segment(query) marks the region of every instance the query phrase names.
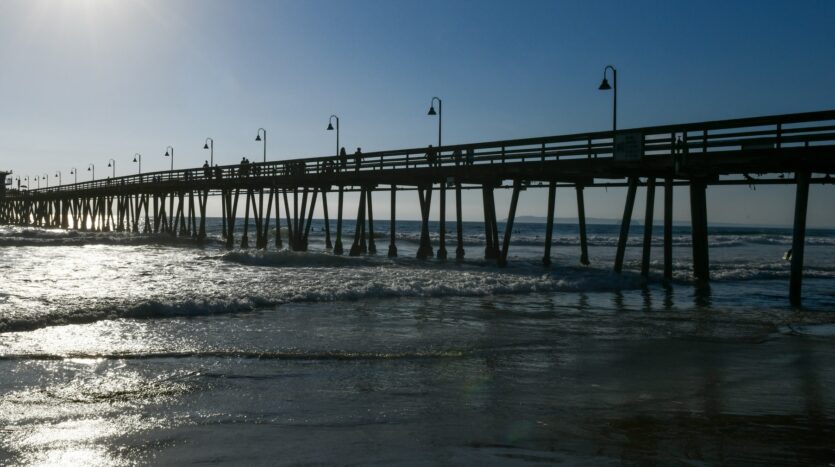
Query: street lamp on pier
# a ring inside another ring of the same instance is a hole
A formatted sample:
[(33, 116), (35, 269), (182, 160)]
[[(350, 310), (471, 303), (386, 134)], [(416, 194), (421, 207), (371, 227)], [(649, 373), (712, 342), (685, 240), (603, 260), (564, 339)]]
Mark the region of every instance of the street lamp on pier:
[[(612, 65), (607, 65), (604, 69), (604, 76), (602, 81), (598, 89), (603, 91), (613, 89), (613, 138), (617, 128), (617, 71)], [(607, 79), (607, 71), (612, 70), (613, 82), (611, 87)]]
[(112, 167), (112, 178), (115, 178), (115, 169), (116, 163), (115, 159), (111, 158), (108, 162), (108, 167)]
[(257, 135), (255, 139), (255, 141), (262, 141), (261, 135), (263, 131), (263, 162), (266, 162), (266, 151), (267, 137), (266, 130), (263, 128), (259, 128), (257, 131)]
[(210, 161), (209, 165), (211, 166), (215, 165), (213, 163), (213, 139), (209, 136), (206, 140), (203, 150), (208, 149), (210, 150)]
[(88, 166), (87, 171), (91, 171), (92, 175), (92, 177), (91, 181), (94, 181), (95, 179), (95, 167), (93, 163), (90, 163)]
[(75, 168), (71, 168), (70, 174), (74, 175), (74, 183), (77, 184), (77, 169)]
[(165, 157), (170, 157), (171, 159), (171, 169), (169, 170), (173, 171), (174, 157), (174, 149), (171, 145), (166, 147)]
[(336, 150), (335, 154), (339, 156), (340, 145), (339, 140), (340, 142), (340, 132), (339, 117), (335, 115), (331, 115), (329, 119), (329, 124), (326, 130), (333, 131), (334, 127), (332, 123), (335, 118), (336, 122)]
[(46, 173), (42, 175), (42, 179), (46, 181), (46, 187), (48, 190), (49, 186), (49, 178), (48, 173)]
[[(442, 100), (437, 97), (433, 97), (430, 104), (430, 108), (427, 115), (431, 116), (438, 115), (438, 147), (442, 146)], [(438, 103), (438, 109), (437, 114), (434, 107), (435, 101), (439, 102)]]
[(57, 171), (55, 175), (59, 180), (59, 186), (63, 185), (62, 184), (62, 175), (60, 171)]
[(138, 174), (141, 174), (141, 159), (142, 157), (140, 153), (135, 153), (133, 161), (135, 163), (139, 162), (138, 163)]

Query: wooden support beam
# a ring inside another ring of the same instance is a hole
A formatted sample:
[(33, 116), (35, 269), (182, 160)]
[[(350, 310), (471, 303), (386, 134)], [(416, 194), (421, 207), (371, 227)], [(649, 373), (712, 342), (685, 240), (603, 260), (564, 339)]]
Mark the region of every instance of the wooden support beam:
[(522, 184), (520, 180), (514, 180), (513, 191), (507, 221), (505, 226), (504, 239), (500, 254), (498, 260), (498, 265), (504, 268), (507, 264), (507, 259), (510, 243), (516, 212), (519, 195)]
[(334, 247), (334, 254), (340, 255), (343, 254), (342, 234), (343, 202), (343, 197), (344, 187), (340, 184), (338, 193), (337, 220), (337, 226), (336, 237)]
[(189, 200), (188, 201), (188, 225), (189, 235), (193, 237), (198, 237), (198, 231), (196, 219), (196, 212), (194, 200), (194, 190), (190, 189), (188, 193)]
[(804, 257), (807, 211), (810, 173), (807, 171), (802, 171), (795, 174), (796, 184), (796, 190), (795, 209), (791, 255), (791, 270), (789, 291), (790, 303), (797, 308), (801, 305), (802, 289), (802, 281)]
[(167, 212), (167, 221), (166, 223), (167, 227), (167, 231), (172, 235), (176, 233), (176, 230), (174, 226), (174, 221), (173, 217), (175, 216), (174, 205), (174, 193), (171, 193), (169, 199), (169, 209)]
[(373, 211), (372, 196), (374, 189), (369, 187), (366, 191), (367, 203), (367, 211), (368, 229), (367, 233), (368, 243), (368, 253), (373, 254), (377, 252), (375, 239), (374, 236)]
[(637, 186), (637, 177), (631, 176), (628, 180), (627, 196), (625, 205), (618, 242), (614, 266), (614, 271), (618, 273), (622, 272), (624, 258), (631, 220)]
[(443, 260), (447, 259), (446, 240), (446, 180), (442, 178), (439, 189), (439, 247), (437, 251), (436, 257)]
[(329, 218), (329, 214), (327, 200), (327, 192), (329, 191), (329, 187), (322, 189), (322, 194), (323, 214), (324, 218), (325, 238), (325, 249), (332, 249), (333, 247), (331, 240)]
[(222, 223), (222, 238), (226, 240), (227, 231), (226, 224), (227, 220), (226, 215), (227, 209), (226, 205), (227, 201), (227, 197), (223, 194), (227, 191), (223, 189), (221, 191), (221, 201)]
[(360, 192), (358, 211), (354, 234), (354, 240), (349, 253), (350, 256), (359, 256), (362, 251), (361, 244), (363, 240), (363, 232), (365, 212), (366, 197), (365, 196), (365, 188), (363, 187)]
[(397, 256), (397, 248), (395, 243), (396, 231), (396, 192), (397, 190), (396, 185), (391, 185), (390, 192), (390, 209), (391, 213), (390, 218), (390, 242), (388, 250), (388, 257), (392, 258)]
[(302, 251), (308, 251), (308, 244), (309, 232), (311, 228), (312, 221), (313, 215), (318, 193), (318, 187), (313, 188), (313, 193), (310, 205), (306, 223), (304, 233), (302, 240)]
[(456, 182), (456, 234), (457, 238), (456, 255), (456, 260), (461, 261), (465, 255), (465, 251), (463, 243), (463, 230), (462, 209), (461, 190), (461, 181), (457, 177)]
[(264, 187), (259, 188), (258, 205), (258, 211), (256, 223), (257, 230), (256, 241), (256, 248), (262, 249), (266, 247), (266, 233), (263, 228), (266, 221), (264, 207)]
[[(153, 230), (154, 233), (158, 233), (160, 228), (161, 218), (159, 208), (159, 197), (156, 193), (153, 196), (154, 213)], [(82, 223), (86, 223), (83, 220)], [(164, 201), (163, 204), (164, 206)]]
[(283, 191), (283, 195), (285, 210), (285, 214), (288, 231), (288, 248), (292, 251), (294, 251), (294, 244), (295, 234), (293, 226), (294, 221), (291, 220), (291, 212), (288, 200), (287, 190), (286, 189)]
[(254, 202), (253, 197), (253, 193), (251, 188), (247, 188), (245, 198), (245, 213), (243, 229), (241, 241), (241, 248), (245, 249), (249, 248), (248, 233), (249, 223), (250, 209), (250, 205)]
[(253, 194), (250, 201), (252, 210), (252, 216), (256, 237), (255, 244), (255, 248), (260, 248), (262, 241), (261, 237), (262, 233), (263, 218), (262, 205), (259, 205), (253, 189)]
[(305, 249), (304, 237), (305, 233), (305, 223), (308, 198), (308, 187), (305, 186), (302, 191), (302, 198), (301, 207), (299, 211), (299, 215), (296, 220), (296, 235), (295, 247), (296, 251), (304, 251)]
[(488, 206), (489, 198), (487, 185), (482, 185), (482, 194), (484, 218), (485, 242), (484, 259), (491, 259), (493, 241), (492, 236), (493, 232), (492, 223), (492, 219), (490, 215), (490, 210)]
[(555, 210), (556, 192), (556, 181), (553, 180), (549, 182), (549, 187), (547, 203), (547, 213), (545, 235), (544, 255), (542, 261), (545, 266), (549, 266), (551, 263), (551, 253), (553, 230)]
[(290, 249), (294, 251), (298, 248), (299, 240), (298, 240), (301, 235), (302, 234), (298, 232), (302, 229), (299, 226), (299, 187), (295, 187), (293, 190), (293, 239), (290, 243)]
[(277, 187), (273, 187), (272, 190), (274, 192), (275, 202), (275, 210), (276, 236), (275, 243), (276, 249), (280, 249), (283, 247), (282, 242), (281, 232), (280, 199), (281, 193)]
[(418, 187), (418, 192), (421, 211), (421, 231), (419, 248), (417, 254), (417, 259), (427, 259), (433, 257), (433, 251), (429, 231), (429, 220), (431, 208), (432, 184)]
[(691, 231), (692, 239), (694, 276), (698, 282), (706, 283), (709, 279), (709, 262), (708, 243), (707, 220), (706, 195), (706, 184), (704, 180), (694, 179), (690, 185), (691, 217)]
[(205, 240), (206, 236), (206, 210), (208, 197), (209, 193), (209, 189), (204, 189), (202, 194), (200, 194), (198, 200), (200, 215), (199, 228), (197, 237), (199, 241)]
[(226, 247), (231, 249), (234, 245), (234, 235), (237, 209), (240, 190), (239, 188), (234, 188), (234, 198), (233, 198), (231, 189), (227, 189), (227, 194), (226, 205), (227, 209), (226, 222), (227, 231), (226, 238)]
[[(266, 249), (268, 244), (269, 234), (269, 227), (274, 196), (275, 194), (275, 188), (265, 188), (269, 190), (268, 197), (266, 212), (262, 216), (261, 238), (261, 242), (258, 248)], [(276, 199), (276, 201), (276, 211), (278, 208)], [(277, 224), (279, 227), (281, 226)]]
[(664, 251), (664, 281), (668, 286), (672, 280), (672, 265), (673, 261), (672, 250), (673, 211), (673, 177), (667, 176), (664, 182)]
[(647, 190), (646, 197), (645, 217), (644, 221), (643, 244), (641, 274), (645, 277), (649, 276), (653, 222), (656, 181), (655, 177), (649, 177), (647, 181), (646, 190)]
[(575, 185), (576, 196), (578, 207), (578, 228), (581, 251), (580, 262), (583, 265), (589, 265), (590, 263), (588, 253), (588, 248), (586, 230), (584, 198), (584, 187), (581, 185)]
[(498, 223), (495, 205), (495, 192), (492, 186), (488, 192), (489, 198), (488, 208), (489, 208), (492, 221), (492, 237), (493, 243), (491, 249), (491, 258), (498, 259), (500, 254), (499, 240)]

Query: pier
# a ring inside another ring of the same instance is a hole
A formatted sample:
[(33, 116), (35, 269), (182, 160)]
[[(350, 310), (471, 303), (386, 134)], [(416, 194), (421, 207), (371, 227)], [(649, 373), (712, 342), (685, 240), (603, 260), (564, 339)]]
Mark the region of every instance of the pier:
[[(485, 235), (484, 256), (502, 266), (507, 264), (519, 196), (548, 196), (543, 263), (549, 266), (557, 187), (575, 188), (582, 264), (589, 264), (586, 236), (584, 190), (602, 187), (627, 187), (613, 270), (621, 273), (638, 186), (647, 188), (640, 274), (650, 274), (650, 251), (656, 189), (663, 186), (663, 279), (670, 282), (673, 272), (672, 230), (673, 186), (685, 186), (689, 188), (692, 229), (693, 275), (700, 284), (709, 281), (709, 263), (707, 187), (721, 185), (792, 184), (796, 190), (789, 298), (793, 305), (800, 305), (809, 185), (832, 182), (831, 174), (835, 171), (835, 110), (826, 111), (648, 127), (588, 133), (410, 149), (145, 173), (31, 190), (0, 184), (0, 224), (83, 230), (163, 233), (203, 240), (206, 235), (206, 209), (209, 196), (220, 196), (226, 247), (283, 248), (285, 242), (292, 251), (306, 251), (314, 209), (320, 201), (325, 220), (325, 247), (337, 254), (361, 255), (377, 253), (374, 232), (373, 195), (383, 193), (391, 197), (389, 256), (397, 256), (395, 228), (397, 196), (418, 196), (422, 224), (418, 258), (463, 259), (461, 190), (482, 190)], [(346, 191), (360, 194), (353, 239), (343, 236), (343, 198)], [(501, 233), (494, 196), (496, 188), (512, 190), (507, 220)], [(457, 250), (447, 252), (447, 222), (455, 222)], [(330, 231), (328, 198), (336, 198), (336, 231)], [(431, 242), (429, 221), (435, 217), (440, 222), (437, 245)], [(446, 216), (446, 196), (455, 197), (454, 221)], [(275, 239), (270, 238), (271, 222), (275, 222)], [(236, 239), (237, 223), (242, 222), (241, 236)], [(286, 226), (287, 238), (282, 238), (282, 226)], [(433, 212), (433, 196), (439, 207)]]

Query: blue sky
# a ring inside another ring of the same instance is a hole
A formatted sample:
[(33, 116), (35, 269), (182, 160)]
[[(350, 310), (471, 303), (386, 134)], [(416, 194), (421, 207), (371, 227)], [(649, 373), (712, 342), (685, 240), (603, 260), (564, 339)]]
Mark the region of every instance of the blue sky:
[[(261, 148), (253, 139), (258, 126), (268, 130), (268, 159), (331, 154), (335, 136), (324, 129), (332, 112), (341, 117), (343, 146), (366, 151), (427, 145), (435, 141), (437, 120), (425, 115), (432, 95), (444, 99), (444, 142), (457, 143), (609, 129), (611, 118), (611, 95), (597, 90), (604, 66), (611, 63), (619, 69), (619, 128), (828, 109), (835, 108), (835, 59), (835, 1), (767, 2), (395, 1), (2, 0), (0, 7), (0, 166), (30, 176), (62, 170), (65, 182), (74, 166), (85, 180), (89, 162), (104, 176), (108, 159), (117, 159), (117, 175), (135, 172), (133, 153), (143, 154), (143, 171), (167, 169), (170, 161), (162, 156), (167, 145), (175, 146), (176, 167), (199, 166), (208, 155), (201, 147), (206, 136), (214, 137), (216, 162), (233, 164), (244, 155), (259, 161)], [(710, 221), (790, 224), (794, 199), (793, 190), (782, 186), (748, 191), (747, 187), (709, 189)], [(622, 210), (622, 190), (589, 190), (587, 216), (619, 217)], [(812, 189), (809, 225), (835, 226), (832, 186)], [(545, 191), (525, 191), (519, 214), (543, 215)], [(572, 192), (558, 193), (558, 216), (576, 215)], [(677, 193), (676, 219), (689, 219), (686, 191)], [(466, 198), (465, 213), (469, 219), (480, 219), (480, 200)], [(403, 200), (402, 216), (417, 218), (416, 201)]]

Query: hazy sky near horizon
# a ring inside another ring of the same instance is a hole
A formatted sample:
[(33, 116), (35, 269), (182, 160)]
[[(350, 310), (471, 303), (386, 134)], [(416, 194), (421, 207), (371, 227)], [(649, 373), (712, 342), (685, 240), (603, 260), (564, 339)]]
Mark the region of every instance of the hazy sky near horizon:
[[(444, 142), (450, 144), (610, 129), (612, 92), (597, 91), (605, 64), (619, 68), (619, 128), (830, 109), (835, 108), (835, 59), (835, 1), (758, 2), (600, 1), (380, 0), (329, 1), (117, 0), (3, 0), (0, 4), (0, 167), (22, 177), (48, 174), (53, 185), (57, 170), (68, 183), (70, 168), (79, 168), (80, 180), (89, 179), (88, 164), (94, 163), (98, 178), (109, 174), (108, 159), (115, 158), (117, 176), (135, 172), (134, 153), (142, 153), (143, 171), (167, 170), (166, 145), (175, 147), (175, 167), (199, 167), (209, 154), (202, 149), (205, 137), (215, 138), (215, 161), (222, 164), (261, 159), (261, 145), (253, 140), (259, 126), (268, 130), (268, 160), (327, 155), (334, 151), (334, 133), (325, 131), (329, 114), (340, 115), (342, 144), (352, 151), (360, 145), (364, 151), (423, 146), (436, 142), (437, 120), (426, 115), (432, 95), (444, 100)], [(795, 192), (789, 187), (709, 188), (709, 221), (764, 224), (791, 224)], [(835, 186), (812, 188), (808, 225), (835, 227)], [(586, 190), (587, 216), (616, 218), (622, 216), (623, 190)], [(523, 192), (519, 215), (544, 215), (546, 190)], [(557, 210), (560, 217), (576, 216), (573, 190), (559, 190)], [(676, 220), (689, 220), (686, 190), (676, 190)], [(481, 201), (468, 194), (464, 217), (481, 218)], [(416, 200), (403, 200), (402, 217), (417, 218)], [(499, 197), (499, 209), (506, 212), (506, 196)]]

